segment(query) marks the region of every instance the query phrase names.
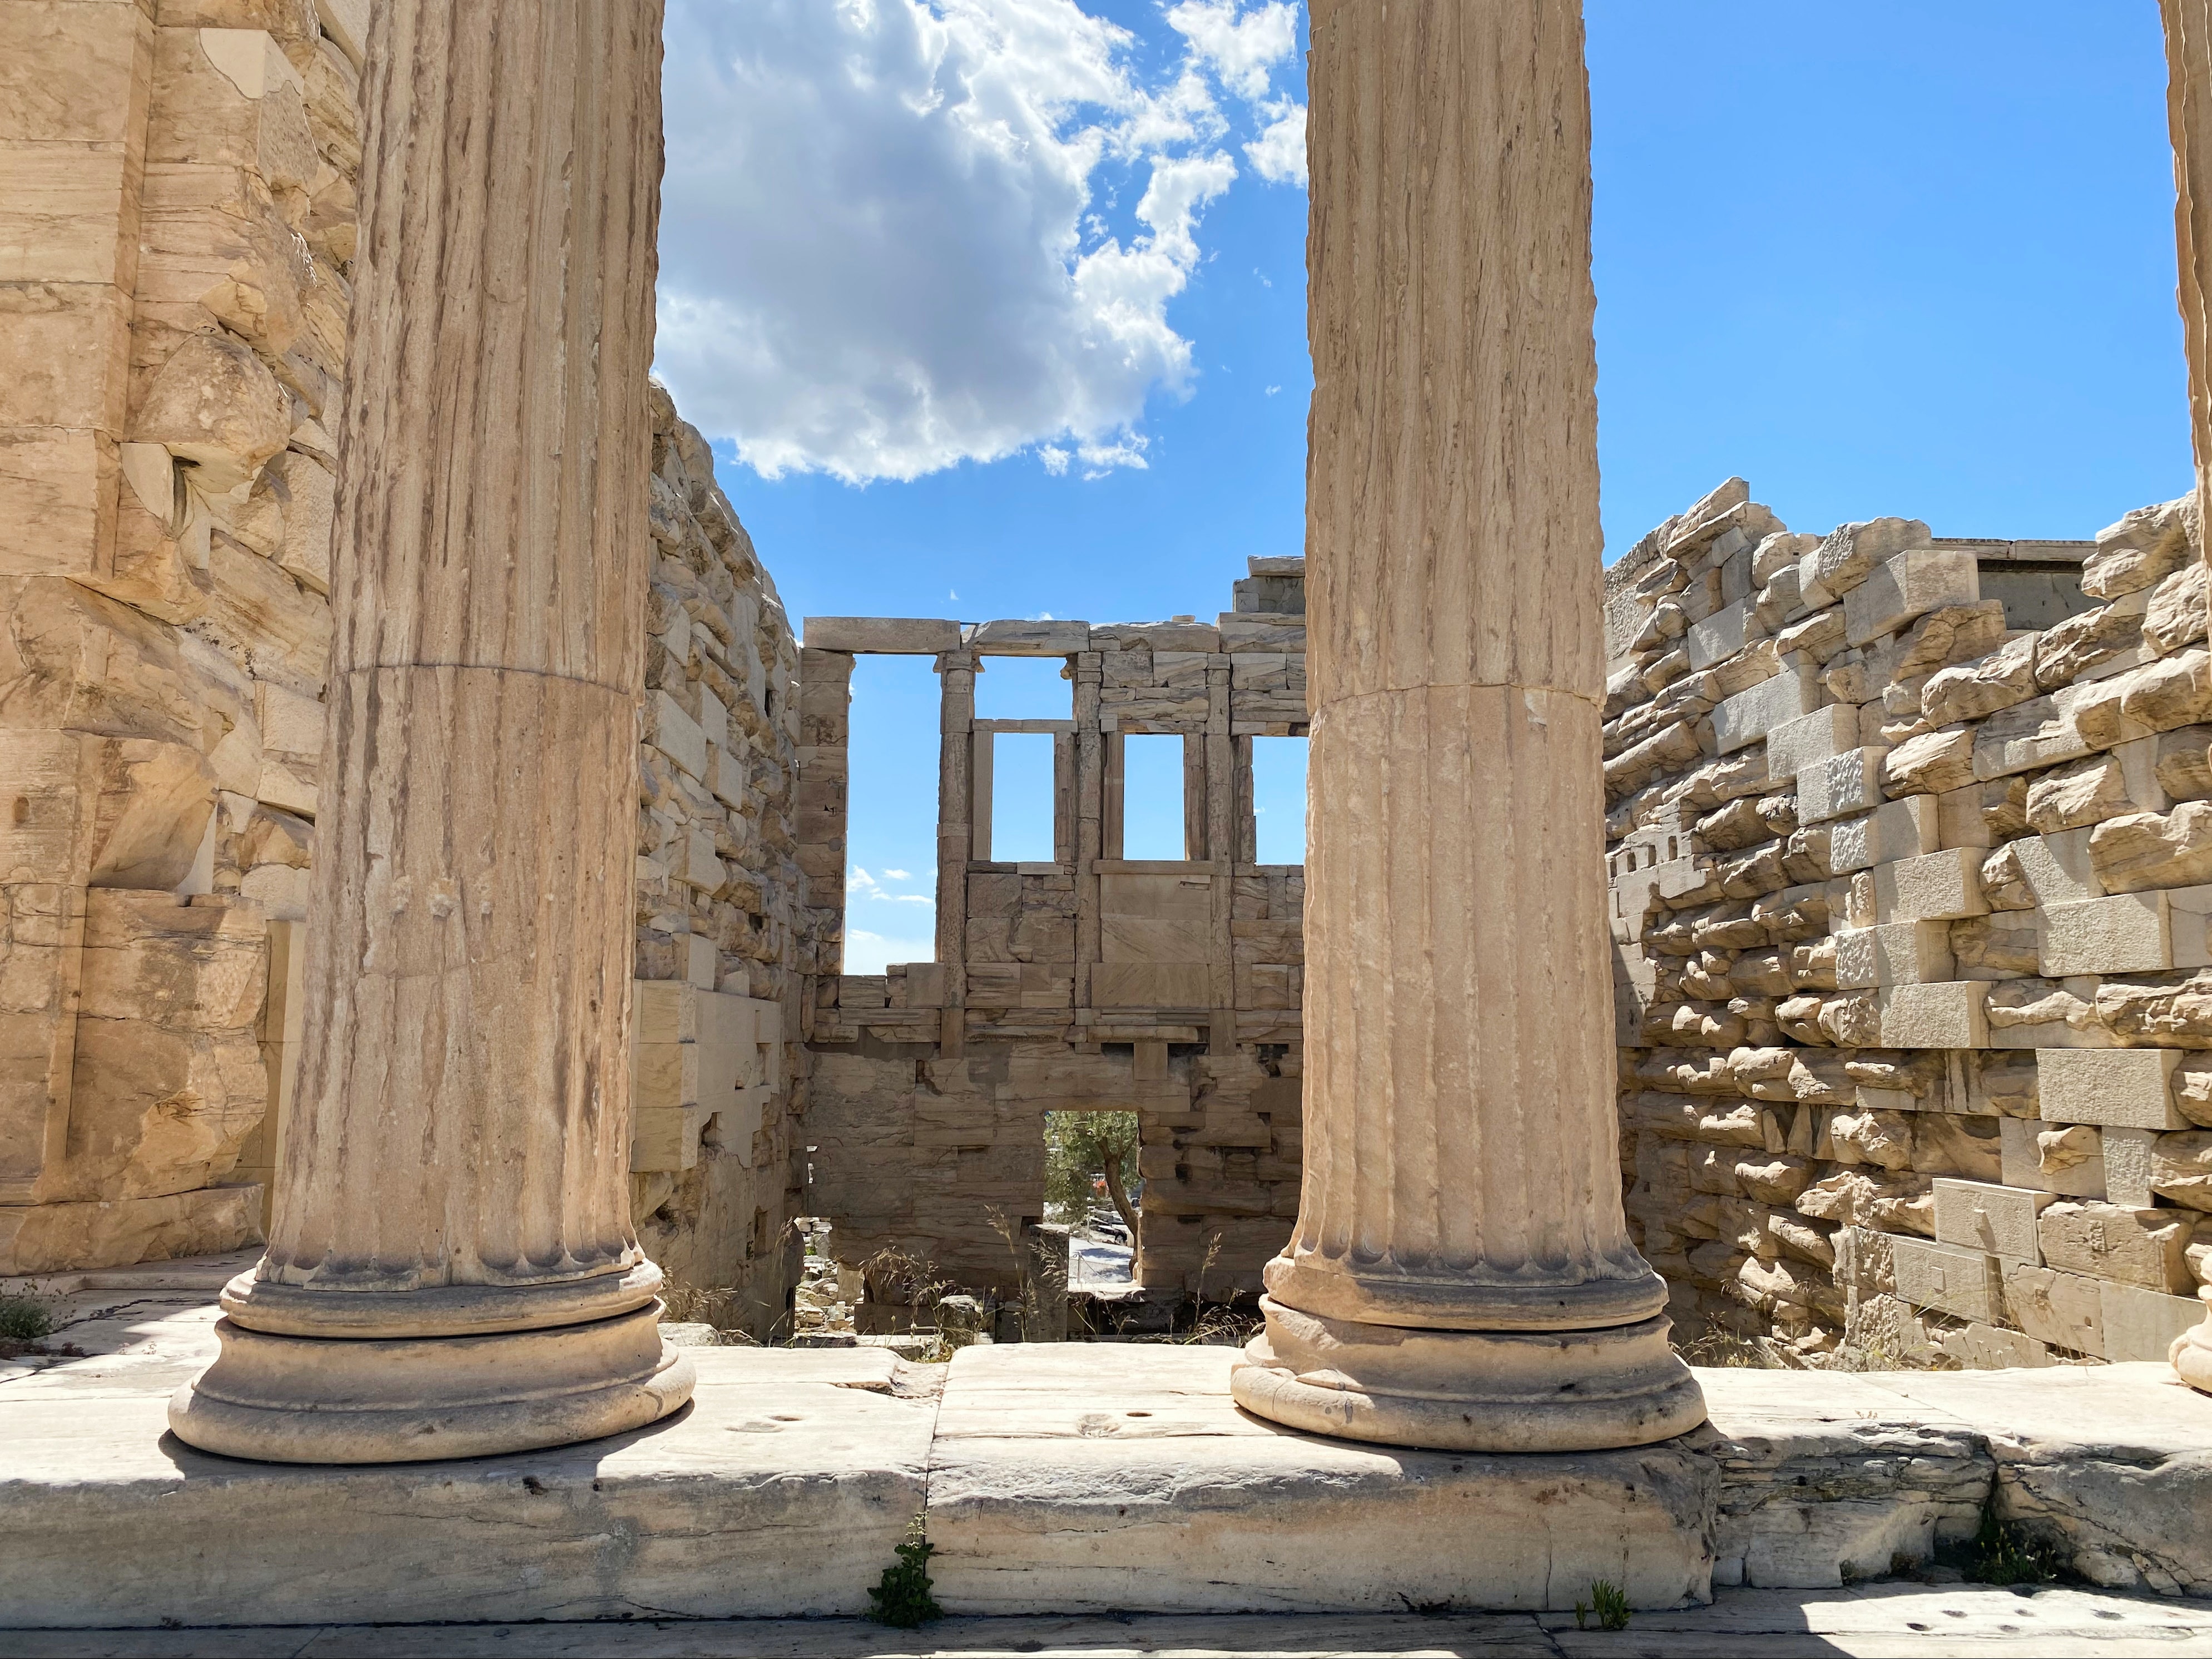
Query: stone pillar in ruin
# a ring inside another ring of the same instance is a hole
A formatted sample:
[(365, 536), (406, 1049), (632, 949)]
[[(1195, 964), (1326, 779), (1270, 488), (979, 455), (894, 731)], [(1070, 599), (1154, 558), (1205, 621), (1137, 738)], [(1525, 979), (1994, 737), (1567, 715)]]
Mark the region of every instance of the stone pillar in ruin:
[[(2184, 326), (2199, 525), (2208, 500), (2208, 475), (2212, 475), (2212, 0), (2160, 0), (2169, 70), (2169, 124), (2175, 159), (2179, 279), (2177, 297)], [(2171, 1361), (2185, 1382), (2203, 1391), (2212, 1392), (2212, 1309), (2203, 1322), (2172, 1343)], [(2205, 556), (2212, 557), (2212, 537), (2199, 533)]]
[(1267, 1325), (1232, 1378), (1237, 1401), (1266, 1418), (1314, 1432), (1449, 1449), (1551, 1450), (1633, 1446), (1682, 1433), (1704, 1419), (1702, 1393), (1667, 1343), (1666, 1287), (1632, 1245), (1620, 1205), (1602, 855), (1601, 579), (1587, 90), (1577, 0), (1313, 0), (1310, 70), (1310, 334), (1316, 374), (1310, 455), (1307, 586), (1311, 738), (1307, 902), (1305, 1170), (1296, 1236), (1267, 1269)]
[(659, 0), (380, 0), (362, 89), (365, 160), (331, 591), (336, 624), (311, 910), (302, 1066), (267, 1255), (224, 1291), (221, 1357), (170, 1406), (179, 1437), (204, 1449), (271, 1461), (347, 1462), (476, 1455), (590, 1438), (649, 1424), (689, 1398), (692, 1367), (658, 1334), (659, 1273), (635, 1242), (626, 1183), (637, 708), (641, 698), (659, 131)]

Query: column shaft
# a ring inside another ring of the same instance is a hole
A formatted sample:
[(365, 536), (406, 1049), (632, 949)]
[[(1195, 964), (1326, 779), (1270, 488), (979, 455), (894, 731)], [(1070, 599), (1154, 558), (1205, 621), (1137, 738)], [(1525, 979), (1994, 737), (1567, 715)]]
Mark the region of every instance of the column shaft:
[(301, 1071), (268, 1255), (224, 1292), (223, 1356), (172, 1403), (172, 1425), (203, 1449), (282, 1461), (355, 1462), (477, 1455), (589, 1437), (648, 1424), (689, 1397), (691, 1367), (658, 1339), (659, 1271), (642, 1256), (628, 1215), (629, 1071), (637, 712), (641, 687), (659, 125), (658, 0), (385, 0), (375, 10), (366, 64), (361, 227), (332, 558), (333, 646), (307, 957)]
[(1589, 249), (1589, 120), (1579, 8), (1572, 0), (1314, 0), (1310, 110), (1310, 328), (1316, 376), (1309, 466), (1307, 594), (1312, 729), (1308, 833), (1305, 1167), (1297, 1232), (1267, 1272), (1268, 1323), (1233, 1383), (1246, 1407), (1293, 1425), (1361, 1438), (1471, 1449), (1549, 1449), (1641, 1444), (1688, 1430), (1705, 1415), (1696, 1383), (1666, 1345), (1665, 1288), (1628, 1239), (1619, 1194), (1602, 865), (1601, 563)]

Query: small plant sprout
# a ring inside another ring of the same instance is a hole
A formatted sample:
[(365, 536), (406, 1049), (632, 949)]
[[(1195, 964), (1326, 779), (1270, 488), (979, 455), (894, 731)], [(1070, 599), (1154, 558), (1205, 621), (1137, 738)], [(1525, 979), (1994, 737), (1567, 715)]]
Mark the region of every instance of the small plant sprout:
[(885, 1570), (878, 1584), (867, 1591), (874, 1606), (870, 1616), (882, 1625), (910, 1630), (944, 1615), (931, 1594), (932, 1583), (926, 1564), (934, 1547), (926, 1539), (924, 1517), (917, 1514), (910, 1522), (904, 1541), (894, 1549), (899, 1563)]
[(1623, 1631), (1629, 1626), (1631, 1612), (1625, 1592), (1609, 1581), (1600, 1579), (1591, 1584), (1588, 1599), (1577, 1598), (1575, 1613), (1577, 1630), (1588, 1630), (1589, 1618), (1595, 1616), (1600, 1629), (1609, 1632)]

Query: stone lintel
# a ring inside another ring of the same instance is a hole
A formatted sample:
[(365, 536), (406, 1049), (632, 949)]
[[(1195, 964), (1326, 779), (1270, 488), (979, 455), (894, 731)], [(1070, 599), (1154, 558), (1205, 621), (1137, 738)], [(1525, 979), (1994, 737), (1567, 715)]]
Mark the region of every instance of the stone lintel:
[(803, 644), (807, 649), (853, 653), (934, 655), (962, 649), (961, 623), (952, 620), (895, 617), (809, 617), (803, 621)]

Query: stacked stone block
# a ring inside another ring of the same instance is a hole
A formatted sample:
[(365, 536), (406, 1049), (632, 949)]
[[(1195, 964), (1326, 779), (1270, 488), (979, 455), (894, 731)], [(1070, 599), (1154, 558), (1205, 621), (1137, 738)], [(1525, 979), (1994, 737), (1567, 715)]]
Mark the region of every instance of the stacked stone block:
[(0, 51), (10, 93), (0, 104), (0, 1272), (85, 1267), (234, 1248), (260, 1237), (268, 1148), (249, 1146), (275, 1097), (263, 1050), (286, 1043), (267, 1024), (269, 929), (302, 916), (331, 626), (326, 588), (336, 420), (350, 289), (363, 0), (183, 0), (101, 5), (23, 0), (0, 9)]
[(802, 1244), (793, 1227), (804, 1182), (800, 1035), (821, 922), (800, 860), (799, 649), (773, 581), (715, 478), (711, 449), (656, 382), (652, 390), (651, 564), (638, 833), (636, 996), (633, 1057), (633, 1213), (647, 1252), (679, 1284), (728, 1291), (743, 1322), (764, 1336), (775, 1326), (799, 1273)]
[(1626, 1204), (1643, 1249), (1671, 1282), (1682, 1336), (1714, 1328), (1774, 1340), (1814, 1360), (1847, 1344), (1878, 1358), (1986, 1365), (2155, 1358), (2201, 1315), (2196, 1288), (2212, 1273), (2212, 1189), (2195, 1172), (2212, 1166), (2212, 682), (2198, 529), (2189, 501), (2135, 511), (2087, 544), (1940, 541), (1917, 521), (1888, 519), (1795, 536), (1735, 479), (1645, 538), (1608, 574), (1606, 768)]

